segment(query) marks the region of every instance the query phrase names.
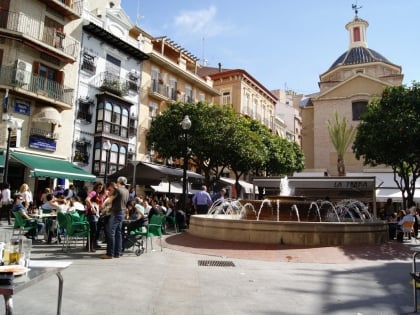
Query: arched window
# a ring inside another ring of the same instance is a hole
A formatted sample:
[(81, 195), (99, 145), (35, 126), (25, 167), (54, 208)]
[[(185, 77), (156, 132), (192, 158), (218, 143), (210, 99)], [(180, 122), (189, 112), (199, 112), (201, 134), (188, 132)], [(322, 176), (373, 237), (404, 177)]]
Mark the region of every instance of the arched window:
[(104, 104), (105, 103), (101, 102), (97, 105), (97, 110), (96, 127), (96, 132), (102, 132), (103, 130), (104, 111)]
[(127, 148), (123, 146), (121, 146), (120, 149), (119, 161), (119, 165), (118, 169), (119, 169), (123, 168), (126, 164), (127, 152)]
[(128, 136), (129, 117), (129, 112), (128, 110), (124, 108), (122, 111), (121, 120), (121, 136), (125, 138), (129, 137)]

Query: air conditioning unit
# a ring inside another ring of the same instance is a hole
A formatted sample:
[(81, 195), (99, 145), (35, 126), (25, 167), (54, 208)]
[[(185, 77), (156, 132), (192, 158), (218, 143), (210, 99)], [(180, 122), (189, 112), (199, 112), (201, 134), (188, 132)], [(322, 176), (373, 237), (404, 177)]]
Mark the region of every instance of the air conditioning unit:
[(20, 85), (28, 85), (30, 82), (31, 77), (32, 73), (32, 65), (29, 63), (19, 59), (16, 62), (16, 70), (15, 81)]
[(130, 80), (136, 81), (138, 80), (140, 76), (139, 72), (134, 69), (133, 69), (129, 72), (129, 76)]

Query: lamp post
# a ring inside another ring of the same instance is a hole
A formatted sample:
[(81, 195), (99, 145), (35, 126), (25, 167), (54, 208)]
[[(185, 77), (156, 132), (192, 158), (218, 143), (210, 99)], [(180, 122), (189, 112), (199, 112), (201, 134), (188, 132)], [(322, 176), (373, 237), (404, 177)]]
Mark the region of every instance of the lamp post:
[(136, 179), (136, 169), (137, 165), (141, 162), (139, 161), (132, 160), (132, 161), (129, 162), (133, 165), (133, 177), (132, 186), (134, 189), (135, 192), (136, 190), (136, 183), (135, 185)]
[(184, 148), (183, 169), (183, 176), (182, 197), (182, 208), (186, 213), (187, 211), (186, 207), (187, 205), (187, 179), (188, 157), (188, 131), (190, 128), (192, 123), (188, 116), (186, 114), (180, 124), (183, 130), (184, 136), (185, 145)]
[(102, 147), (106, 152), (105, 168), (104, 177), (104, 185), (108, 184), (107, 183), (108, 163), (109, 165), (109, 155), (111, 147), (111, 144), (109, 140), (107, 140), (103, 142)]
[(14, 119), (13, 118), (9, 118), (7, 122), (7, 128), (8, 132), (7, 137), (7, 142), (6, 153), (4, 165), (3, 184), (8, 182), (8, 175), (9, 161), (10, 147), (10, 143), (11, 133), (14, 128), (16, 128), (16, 123)]

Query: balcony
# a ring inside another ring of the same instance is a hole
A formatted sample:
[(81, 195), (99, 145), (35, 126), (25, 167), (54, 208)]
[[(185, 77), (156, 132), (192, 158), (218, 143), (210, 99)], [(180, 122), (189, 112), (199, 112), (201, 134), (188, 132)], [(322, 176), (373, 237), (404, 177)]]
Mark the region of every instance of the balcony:
[(38, 20), (20, 13), (8, 11), (0, 11), (0, 33), (19, 40), (26, 41), (30, 40), (33, 42), (27, 44), (38, 50), (50, 55), (63, 61), (72, 63), (78, 58), (80, 42), (63, 33), (51, 28), (46, 27), (43, 23)]
[(30, 72), (19, 69), (15, 66), (0, 66), (0, 85), (10, 86), (17, 92), (33, 98), (44, 97), (46, 101), (55, 104), (58, 102), (68, 105), (64, 107), (72, 106), (73, 100), (74, 89), (65, 86), (56, 82), (34, 74)]
[(119, 96), (125, 95), (128, 91), (129, 84), (128, 84), (127, 80), (121, 77), (110, 72), (102, 72), (97, 79), (96, 86), (100, 88), (102, 90), (115, 94)]
[(58, 12), (64, 16), (65, 16), (71, 20), (79, 19), (81, 17), (83, 8), (83, 0), (78, 0), (80, 1), (74, 0), (39, 0), (44, 3), (50, 8)]
[(33, 136), (37, 136), (48, 139), (57, 140), (59, 139), (59, 134), (57, 133), (53, 133), (53, 132), (38, 128), (31, 128), (30, 131), (30, 135)]
[(177, 99), (177, 91), (169, 86), (162, 83), (158, 81), (152, 81), (152, 83), (148, 90), (148, 94), (157, 98), (161, 100), (167, 101), (172, 100), (176, 101)]

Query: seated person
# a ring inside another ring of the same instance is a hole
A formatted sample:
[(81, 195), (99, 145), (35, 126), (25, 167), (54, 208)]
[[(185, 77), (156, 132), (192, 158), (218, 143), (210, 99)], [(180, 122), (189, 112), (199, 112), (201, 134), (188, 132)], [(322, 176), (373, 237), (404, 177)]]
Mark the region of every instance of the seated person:
[[(415, 207), (411, 207), (411, 208), (407, 210), (406, 215), (398, 222), (397, 227), (397, 240), (402, 242), (403, 240), (404, 232), (410, 233), (412, 231), (405, 231), (403, 226), (404, 222), (412, 222), (414, 223), (416, 219), (415, 219), (414, 215), (416, 210)], [(411, 237), (409, 234), (409, 238), (411, 239)]]
[(123, 224), (127, 227), (127, 232), (129, 233), (134, 230), (135, 230), (140, 227), (143, 226), (147, 225), (147, 218), (141, 210), (141, 208), (136, 205), (131, 201), (129, 201), (126, 206), (127, 211), (126, 216), (126, 218), (127, 222)]
[[(53, 194), (51, 193), (50, 193), (45, 196), (45, 203), (42, 204), (41, 207), (42, 210), (51, 211), (61, 211), (62, 206), (57, 202)], [(57, 220), (49, 218), (48, 218), (46, 222), (47, 242), (47, 243), (51, 243), (53, 235), (57, 235)]]
[(25, 227), (33, 227), (33, 229), (30, 229), (25, 235), (27, 238), (36, 239), (38, 235), (42, 230), (44, 228), (44, 224), (30, 217), (28, 213), (26, 208), (22, 203), (24, 199), (22, 195), (18, 194), (17, 196), (16, 194), (16, 199), (14, 204), (12, 208), (12, 211), (17, 212), (19, 212), (22, 217), (25, 221)]
[(70, 200), (69, 204), (69, 208), (68, 210), (69, 212), (74, 211), (86, 212), (85, 207), (82, 202), (81, 202), (79, 197), (72, 197)]

